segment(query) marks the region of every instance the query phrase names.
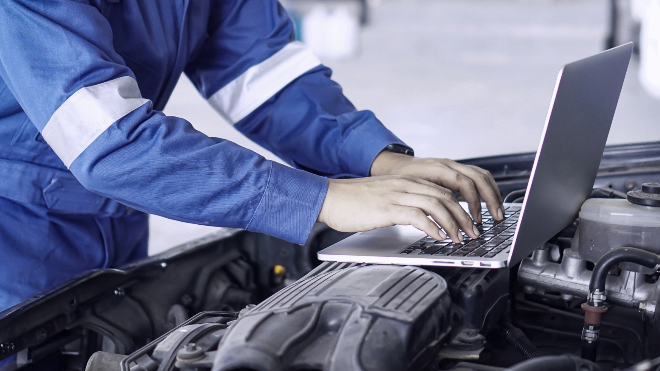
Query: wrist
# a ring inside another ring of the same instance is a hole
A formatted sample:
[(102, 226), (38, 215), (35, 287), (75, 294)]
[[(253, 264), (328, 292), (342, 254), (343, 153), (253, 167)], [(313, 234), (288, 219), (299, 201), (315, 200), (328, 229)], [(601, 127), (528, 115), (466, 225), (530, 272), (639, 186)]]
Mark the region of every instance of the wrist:
[(373, 161), (370, 171), (370, 176), (393, 175), (398, 174), (398, 170), (415, 158), (405, 154), (392, 152), (384, 150)]
[(330, 207), (329, 205), (331, 197), (330, 195), (331, 193), (331, 188), (332, 180), (334, 179), (328, 179), (328, 186), (324, 200), (316, 221), (322, 223), (327, 223), (328, 217), (327, 219), (328, 210)]
[(331, 209), (333, 208), (336, 201), (335, 193), (337, 192), (337, 188), (340, 182), (342, 184), (342, 180), (328, 178), (328, 186), (324, 200), (320, 211), (317, 218), (317, 222), (328, 224), (331, 222)]

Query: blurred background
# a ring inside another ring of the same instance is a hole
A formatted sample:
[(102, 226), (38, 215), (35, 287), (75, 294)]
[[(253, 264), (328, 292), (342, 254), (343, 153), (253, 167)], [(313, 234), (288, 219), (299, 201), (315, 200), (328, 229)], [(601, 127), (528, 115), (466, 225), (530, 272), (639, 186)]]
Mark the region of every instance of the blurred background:
[[(564, 64), (596, 53), (610, 46), (634, 40), (639, 48), (630, 65), (607, 144), (660, 141), (660, 0), (395, 0), (361, 1), (287, 0), (284, 4), (296, 23), (298, 36), (315, 50), (325, 65), (334, 70), (333, 79), (343, 86), (345, 94), (359, 110), (370, 109), (392, 131), (415, 150), (416, 155), (460, 159), (533, 151), (537, 149), (558, 72)], [(229, 139), (272, 160), (278, 160), (275, 156), (252, 143), (225, 122), (200, 96), (187, 78), (183, 75), (164, 112), (169, 115), (185, 118), (206, 135)], [(152, 254), (214, 232), (215, 228), (181, 223), (151, 216), (150, 254)]]

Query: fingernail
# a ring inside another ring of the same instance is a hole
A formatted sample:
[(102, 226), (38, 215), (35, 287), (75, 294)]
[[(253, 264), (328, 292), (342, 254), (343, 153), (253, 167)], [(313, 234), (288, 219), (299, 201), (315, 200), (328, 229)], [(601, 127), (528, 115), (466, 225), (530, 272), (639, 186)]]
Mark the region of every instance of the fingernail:
[(475, 226), (473, 226), (473, 231), (477, 237), (478, 235), (479, 237), (480, 233), (477, 227)]
[(501, 206), (499, 209), (498, 207), (497, 214), (499, 219), (503, 219), (503, 212)]
[(463, 236), (459, 231), (458, 237), (458, 241), (461, 242), (465, 239), (464, 238)]
[(442, 231), (444, 230), (439, 230), (439, 234), (441, 238), (441, 240), (443, 240), (447, 238), (447, 235)]

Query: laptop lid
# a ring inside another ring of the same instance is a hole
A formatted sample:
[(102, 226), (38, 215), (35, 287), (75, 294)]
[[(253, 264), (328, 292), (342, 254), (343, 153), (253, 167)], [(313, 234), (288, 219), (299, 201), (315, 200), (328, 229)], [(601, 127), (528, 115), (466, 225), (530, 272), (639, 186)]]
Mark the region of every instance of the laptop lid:
[(582, 204), (591, 194), (633, 49), (633, 44), (629, 43), (566, 65), (559, 73), (543, 132), (531, 173), (513, 244), (509, 257), (509, 266), (517, 263), (575, 220)]

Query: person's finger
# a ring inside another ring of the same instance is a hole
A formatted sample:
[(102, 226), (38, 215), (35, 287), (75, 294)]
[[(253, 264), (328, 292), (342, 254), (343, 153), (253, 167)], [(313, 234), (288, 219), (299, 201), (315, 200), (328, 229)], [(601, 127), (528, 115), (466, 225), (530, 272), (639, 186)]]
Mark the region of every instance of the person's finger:
[[(470, 235), (470, 231), (474, 231), (476, 234), (473, 238), (478, 236), (478, 231), (474, 225), (474, 221), (458, 202), (454, 196), (453, 192), (448, 189), (430, 181), (418, 178), (410, 179), (421, 185), (423, 187), (415, 186), (410, 186), (408, 191), (428, 195), (440, 199), (458, 223), (460, 228)], [(481, 217), (480, 209), (481, 203), (478, 201), (479, 210), (476, 214)], [(482, 221), (479, 218), (479, 223)]]
[(503, 198), (499, 190), (499, 187), (497, 183), (494, 179), (491, 173), (487, 170), (474, 166), (469, 165), (471, 166), (466, 166), (466, 167), (478, 172), (482, 173), (486, 178), (495, 192), (495, 196), (496, 196), (500, 204), (503, 204)]
[[(476, 167), (470, 166), (469, 168), (482, 173), (483, 175), (488, 181), (491, 187), (490, 189), (493, 191), (495, 196), (497, 200), (497, 206), (502, 213), (502, 219), (504, 215), (503, 199), (496, 181), (494, 179), (489, 171)], [(487, 206), (489, 207), (489, 212), (496, 205), (492, 205), (487, 202)], [(486, 201), (486, 199), (483, 200)]]
[(429, 196), (417, 194), (411, 194), (405, 193), (399, 195), (398, 198), (399, 205), (404, 206), (413, 207), (422, 210), (426, 215), (430, 215), (436, 223), (440, 225), (451, 239), (455, 242), (461, 242), (463, 238), (461, 233), (460, 233), (458, 224), (454, 219), (450, 212), (446, 209), (441, 201), (436, 198)]
[[(467, 212), (463, 208), (458, 202), (454, 196), (453, 193), (449, 192), (445, 200), (444, 205), (451, 214), (454, 219), (458, 222), (459, 228), (465, 232), (469, 237), (473, 238), (477, 238), (480, 233), (476, 227), (473, 220)], [(478, 215), (481, 216), (480, 212)]]
[[(410, 193), (430, 196), (442, 201), (443, 205), (451, 214), (453, 218), (457, 223), (459, 228), (466, 232), (467, 235), (473, 238), (478, 237), (479, 231), (475, 228), (473, 219), (469, 215), (458, 202), (450, 190), (430, 181), (424, 179), (413, 177), (401, 177), (396, 180), (402, 182), (397, 185), (399, 191)], [(480, 210), (481, 204), (475, 190), (476, 205), (480, 208), (473, 212), (480, 217), (478, 222), (481, 222), (481, 212)], [(456, 236), (451, 231), (447, 231), (454, 241), (462, 239), (462, 235), (457, 232)], [(435, 220), (439, 223), (441, 221)], [(421, 207), (421, 205), (415, 205)]]
[(481, 206), (481, 201), (478, 190), (477, 186), (473, 180), (457, 171), (453, 176), (457, 183), (457, 188), (465, 200), (468, 204), (469, 210), (473, 220), (477, 223), (482, 223)]
[(484, 171), (487, 173), (489, 181), (494, 189), (499, 201), (502, 206), (503, 204), (503, 198), (498, 185), (497, 183), (490, 172), (482, 169)]
[(448, 167), (439, 171), (443, 174), (432, 174), (430, 179), (437, 179), (437, 183), (460, 192), (463, 197), (468, 204), (471, 215), (475, 222), (481, 223), (482, 219), (481, 212), (481, 198), (480, 200), (478, 189), (474, 181), (469, 177), (450, 167)]
[(502, 198), (496, 183), (488, 171), (475, 167), (463, 165), (456, 163), (449, 166), (453, 169), (472, 179), (479, 194), (486, 204), (489, 211), (492, 216), (499, 220), (503, 219), (504, 211), (502, 207)]
[(464, 238), (458, 229), (462, 229), (469, 236), (473, 238), (478, 238), (479, 232), (475, 227), (471, 218), (459, 204), (450, 192), (433, 195), (414, 193), (406, 193), (397, 196), (400, 204), (419, 208), (432, 217), (447, 233), (452, 240), (456, 242), (461, 242)]
[(410, 225), (424, 232), (428, 235), (439, 240), (444, 240), (447, 236), (440, 229), (437, 224), (430, 220), (422, 210), (416, 207), (402, 206), (393, 206), (391, 213), (391, 220), (392, 224), (405, 225)]

